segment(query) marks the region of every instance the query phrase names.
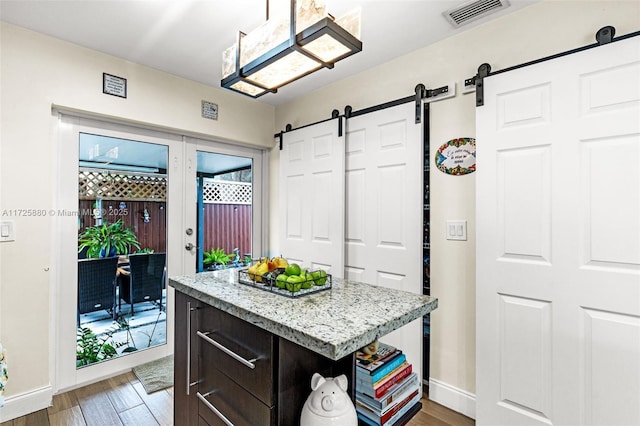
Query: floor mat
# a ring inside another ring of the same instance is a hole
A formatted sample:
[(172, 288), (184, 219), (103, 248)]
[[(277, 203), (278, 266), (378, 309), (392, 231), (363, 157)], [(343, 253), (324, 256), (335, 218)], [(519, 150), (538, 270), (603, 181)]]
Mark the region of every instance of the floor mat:
[(173, 378), (174, 368), (173, 363), (174, 359), (173, 355), (168, 356), (133, 368), (134, 373), (141, 383), (148, 394), (173, 386), (174, 376)]

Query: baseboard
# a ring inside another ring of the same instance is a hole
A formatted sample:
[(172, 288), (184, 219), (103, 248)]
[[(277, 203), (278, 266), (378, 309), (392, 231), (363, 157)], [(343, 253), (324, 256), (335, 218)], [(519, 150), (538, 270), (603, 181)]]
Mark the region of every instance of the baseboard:
[(17, 395), (4, 398), (4, 406), (0, 410), (0, 423), (8, 421), (31, 413), (48, 407), (51, 405), (53, 393), (52, 387), (50, 385)]
[(476, 399), (475, 395), (463, 390), (454, 387), (446, 383), (430, 378), (429, 381), (429, 399), (437, 403), (453, 410), (473, 419), (475, 419), (476, 413)]

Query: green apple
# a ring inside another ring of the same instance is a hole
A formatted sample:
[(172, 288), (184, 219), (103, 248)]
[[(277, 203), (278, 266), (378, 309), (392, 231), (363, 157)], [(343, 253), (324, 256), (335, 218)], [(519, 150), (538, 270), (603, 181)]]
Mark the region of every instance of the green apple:
[(306, 280), (301, 284), (301, 288), (306, 289), (311, 288), (314, 284), (314, 280), (312, 274), (308, 273), (307, 272), (304, 278)]
[(297, 275), (291, 275), (293, 276), (288, 276), (286, 282), (290, 283), (294, 283), (296, 284), (301, 283), (305, 280), (304, 278)]
[(296, 292), (300, 290), (305, 279), (297, 275), (292, 275), (287, 278), (285, 285), (287, 290), (291, 291), (292, 292)]
[(285, 272), (286, 276), (297, 276), (301, 273), (301, 269), (299, 265), (294, 263), (286, 267)]
[(315, 271), (311, 273), (312, 276), (314, 280), (315, 285), (316, 285), (320, 286), (325, 284), (327, 280), (327, 275), (326, 271), (322, 270), (318, 270), (320, 271)]
[(276, 277), (276, 283), (275, 283), (278, 288), (285, 288), (287, 279), (288, 278), (286, 274), (281, 274)]

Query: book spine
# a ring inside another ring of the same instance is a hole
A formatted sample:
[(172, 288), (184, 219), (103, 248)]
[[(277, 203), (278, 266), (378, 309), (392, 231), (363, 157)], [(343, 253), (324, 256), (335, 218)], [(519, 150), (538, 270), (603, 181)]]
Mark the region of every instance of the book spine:
[(381, 386), (375, 389), (375, 398), (379, 398), (386, 393), (389, 388), (395, 383), (401, 380), (407, 376), (412, 373), (412, 365), (410, 364), (399, 372), (389, 380), (381, 385)]
[(356, 412), (359, 417), (364, 417), (370, 422), (375, 425), (379, 426), (381, 424), (380, 420), (380, 416), (376, 414), (375, 410), (368, 406), (357, 401), (355, 406)]
[(359, 412), (357, 412), (357, 416), (360, 421), (365, 424), (371, 426), (379, 426), (379, 423), (374, 421), (365, 415)]
[(356, 378), (355, 384), (356, 390), (371, 396), (375, 398), (374, 391), (375, 389), (379, 388), (388, 382), (393, 380), (399, 372), (403, 371), (406, 367), (412, 365), (405, 361), (405, 362), (397, 367), (387, 375), (383, 378), (375, 383), (372, 383), (371, 380), (365, 380), (361, 378)]
[(394, 346), (390, 345), (380, 342), (378, 350), (376, 354), (366, 354), (360, 350), (356, 351), (356, 361), (360, 364), (365, 366), (373, 362), (381, 360), (389, 356), (394, 354), (397, 350)]
[(356, 377), (358, 381), (366, 383), (368, 385), (370, 384), (375, 386), (375, 383), (381, 381), (386, 376), (393, 372), (397, 368), (401, 365), (406, 362), (406, 354), (402, 354), (375, 370), (376, 371), (372, 374), (369, 372), (358, 369), (356, 369)]
[(396, 349), (392, 352), (390, 352), (379, 358), (374, 360), (357, 360), (356, 365), (360, 370), (365, 371), (371, 374), (377, 369), (383, 365), (387, 362), (400, 355), (403, 351)]
[(380, 410), (382, 414), (386, 413), (388, 410), (392, 409), (393, 406), (400, 401), (404, 400), (406, 397), (415, 392), (420, 392), (421, 387), (416, 381), (412, 381), (410, 386), (403, 388), (401, 393), (396, 393), (393, 399), (389, 401), (385, 401), (385, 405)]
[(374, 383), (382, 378), (392, 371), (406, 360), (406, 354), (402, 354), (373, 372), (372, 376), (372, 380)]
[(383, 426), (391, 426), (401, 418), (406, 413), (411, 410), (414, 405), (419, 402), (421, 398), (421, 394), (417, 394), (413, 399), (394, 415), (385, 423), (382, 423)]
[(413, 405), (420, 400), (421, 396), (419, 389), (415, 389), (414, 391), (406, 395), (402, 400), (397, 402), (392, 408), (383, 414), (364, 403), (360, 401), (356, 401), (356, 411), (359, 415), (364, 417), (375, 425), (384, 425), (389, 423), (402, 416)]
[(400, 397), (405, 395), (408, 390), (415, 387), (419, 388), (420, 384), (416, 373), (412, 373), (403, 380), (394, 384), (382, 398), (375, 399), (363, 393), (356, 389), (356, 399), (360, 400), (372, 407), (382, 411), (393, 403), (397, 402)]
[(395, 405), (381, 417), (381, 423), (384, 424), (388, 422), (392, 417), (403, 409), (411, 401), (419, 394), (419, 390), (415, 390), (411, 394), (401, 401), (400, 401)]

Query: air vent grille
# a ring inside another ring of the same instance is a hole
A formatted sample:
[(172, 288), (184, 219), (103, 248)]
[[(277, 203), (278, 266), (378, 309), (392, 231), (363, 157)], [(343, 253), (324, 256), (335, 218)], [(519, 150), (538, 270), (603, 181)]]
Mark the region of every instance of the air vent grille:
[(475, 0), (463, 4), (447, 11), (444, 14), (447, 19), (453, 26), (458, 27), (510, 6), (508, 0)]

